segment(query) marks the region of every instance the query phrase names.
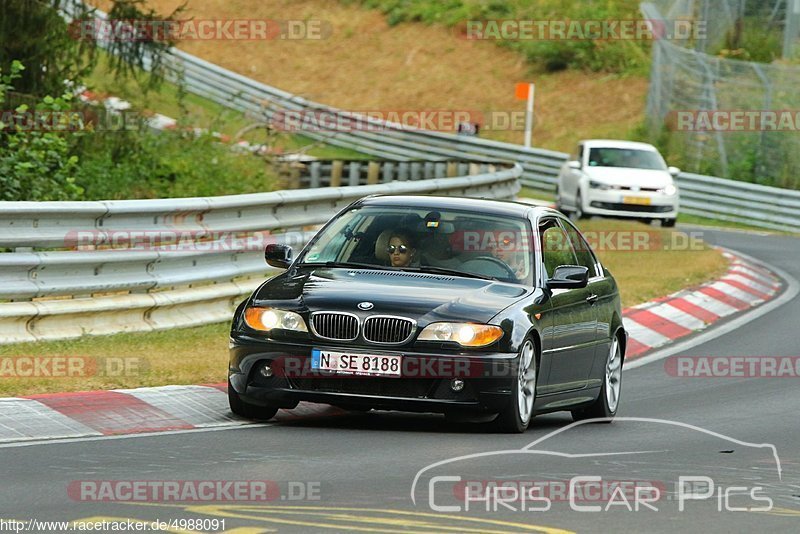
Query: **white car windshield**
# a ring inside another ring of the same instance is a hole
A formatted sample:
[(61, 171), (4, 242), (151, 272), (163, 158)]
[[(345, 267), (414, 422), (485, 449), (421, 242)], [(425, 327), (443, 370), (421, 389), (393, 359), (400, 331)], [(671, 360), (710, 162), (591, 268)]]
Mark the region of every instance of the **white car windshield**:
[(614, 167), (635, 168), (653, 170), (666, 170), (666, 166), (662, 158), (657, 152), (645, 150), (622, 148), (596, 147), (590, 149), (589, 155), (588, 166), (593, 167)]

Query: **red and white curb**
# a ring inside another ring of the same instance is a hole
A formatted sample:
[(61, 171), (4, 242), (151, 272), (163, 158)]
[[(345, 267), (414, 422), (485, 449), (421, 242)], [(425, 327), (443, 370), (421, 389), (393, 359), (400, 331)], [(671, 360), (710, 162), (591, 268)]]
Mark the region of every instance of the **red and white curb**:
[[(149, 433), (244, 425), (253, 423), (234, 416), (229, 409), (225, 383), (212, 385), (169, 386), (70, 393), (43, 394), (17, 398), (0, 398), (0, 443), (38, 440)], [(327, 417), (344, 413), (340, 409), (320, 404), (302, 403), (291, 411), (279, 410), (275, 421), (288, 421), (323, 416)]]
[[(71, 393), (45, 394), (14, 398), (0, 398), (0, 443), (150, 433), (245, 425), (251, 422), (235, 417), (229, 410), (225, 383), (212, 385), (170, 386)], [(773, 273), (729, 253), (724, 253), (731, 263), (728, 272), (719, 280), (625, 310), (623, 321), (629, 333), (626, 361), (635, 360), (650, 350), (707, 327), (720, 319), (736, 314), (773, 298), (781, 290), (781, 281)], [(275, 419), (281, 421), (338, 415), (345, 412), (337, 408), (309, 403), (302, 403), (290, 411), (280, 410)]]
[(782, 287), (781, 280), (770, 271), (728, 252), (722, 252), (730, 262), (728, 271), (722, 278), (695, 288), (682, 291), (623, 311), (623, 323), (629, 334), (626, 356), (626, 362), (636, 359), (651, 350), (703, 329), (718, 321), (768, 301), (775, 297)]

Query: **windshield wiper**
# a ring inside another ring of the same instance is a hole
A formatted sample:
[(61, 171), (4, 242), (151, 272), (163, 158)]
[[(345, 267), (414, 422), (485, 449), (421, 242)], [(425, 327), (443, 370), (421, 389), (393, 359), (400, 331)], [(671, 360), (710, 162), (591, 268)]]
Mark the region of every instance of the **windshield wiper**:
[(466, 272), (454, 269), (432, 266), (422, 266), (420, 267), (403, 267), (402, 270), (412, 270), (416, 272), (430, 273), (435, 274), (451, 275), (487, 280), (494, 280), (494, 277)]
[(333, 268), (334, 267), (357, 268), (380, 269), (386, 268), (385, 267), (373, 264), (353, 262), (345, 262), (329, 261), (327, 262), (303, 262), (297, 265), (300, 266), (313, 266)]

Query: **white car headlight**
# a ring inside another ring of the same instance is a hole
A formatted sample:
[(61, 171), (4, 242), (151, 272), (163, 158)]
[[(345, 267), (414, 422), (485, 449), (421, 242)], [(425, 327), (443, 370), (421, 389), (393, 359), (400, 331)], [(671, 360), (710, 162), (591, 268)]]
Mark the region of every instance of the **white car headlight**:
[(303, 332), (308, 332), (305, 322), (301, 316), (294, 312), (271, 308), (255, 307), (250, 307), (245, 310), (245, 321), (251, 328), (261, 331), (269, 331), (273, 329), (282, 329)]
[(602, 191), (610, 190), (614, 187), (613, 186), (592, 180), (592, 181), (589, 182), (589, 187), (595, 189), (604, 190)]
[(676, 186), (674, 184), (670, 184), (658, 191), (668, 196), (676, 195), (677, 191), (678, 191)]
[(505, 332), (498, 326), (473, 323), (461, 323), (437, 322), (429, 325), (419, 335), (418, 340), (427, 341), (452, 341), (466, 347), (480, 347), (489, 345), (500, 339)]

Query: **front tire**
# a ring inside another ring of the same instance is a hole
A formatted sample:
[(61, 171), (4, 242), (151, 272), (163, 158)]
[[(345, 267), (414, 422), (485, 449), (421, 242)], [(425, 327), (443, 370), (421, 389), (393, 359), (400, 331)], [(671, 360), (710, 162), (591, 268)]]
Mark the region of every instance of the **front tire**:
[(663, 227), (670, 228), (674, 227), (676, 223), (676, 219), (662, 219), (661, 222), (661, 226)]
[(512, 396), (508, 406), (500, 413), (495, 421), (495, 426), (499, 431), (507, 433), (522, 433), (527, 429), (532, 418), (536, 395), (537, 365), (534, 344), (530, 339), (526, 339), (519, 351), (519, 360), (517, 376), (515, 378)]
[(604, 379), (599, 396), (592, 405), (584, 409), (571, 411), (575, 421), (597, 418), (604, 418), (603, 423), (610, 423), (617, 413), (621, 394), (622, 380), (622, 355), (618, 336), (615, 335), (608, 352)]
[(234, 414), (247, 419), (258, 420), (267, 420), (271, 419), (276, 415), (278, 408), (276, 407), (251, 405), (241, 400), (240, 396), (236, 393), (229, 380), (227, 390), (230, 409)]
[(579, 189), (576, 194), (575, 201), (575, 209), (572, 215), (574, 220), (581, 220), (586, 218), (586, 214), (584, 213), (583, 206), (582, 195)]

